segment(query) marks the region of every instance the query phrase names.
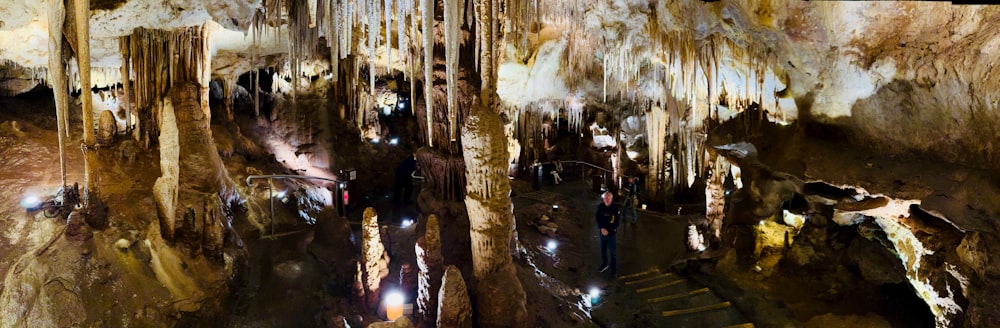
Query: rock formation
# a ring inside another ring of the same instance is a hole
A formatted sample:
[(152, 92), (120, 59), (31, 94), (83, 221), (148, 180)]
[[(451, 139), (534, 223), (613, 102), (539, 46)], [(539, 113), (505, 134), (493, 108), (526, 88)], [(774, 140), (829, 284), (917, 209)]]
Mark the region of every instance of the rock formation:
[(472, 328), (472, 308), (464, 279), (463, 279), (460, 271), (454, 265), (449, 265), (445, 270), (441, 283), (441, 287), (438, 296), (439, 303), (437, 309), (437, 327)]
[(384, 263), (383, 256), (385, 252), (385, 248), (381, 241), (381, 237), (377, 214), (374, 209), (369, 207), (364, 210), (362, 226), (362, 246), (363, 272), (364, 287), (366, 303), (368, 309), (373, 310), (377, 308), (379, 300), (379, 291), (382, 278), (382, 274)]
[(521, 324), (526, 313), (524, 292), (515, 274), (512, 262), (511, 247), (515, 225), (510, 197), (510, 184), (507, 174), (506, 140), (499, 115), (484, 102), (475, 102), (470, 116), (462, 133), (462, 140), (466, 163), (467, 195), (465, 199), (471, 224), (470, 232), (472, 244), (474, 276), (479, 325), (483, 327), (509, 327)]
[(418, 322), (425, 326), (436, 321), (436, 314), (438, 301), (437, 297), (443, 272), (443, 258), (441, 254), (441, 242), (437, 216), (432, 214), (427, 217), (425, 234), (417, 240), (415, 250), (419, 272), (417, 306)]

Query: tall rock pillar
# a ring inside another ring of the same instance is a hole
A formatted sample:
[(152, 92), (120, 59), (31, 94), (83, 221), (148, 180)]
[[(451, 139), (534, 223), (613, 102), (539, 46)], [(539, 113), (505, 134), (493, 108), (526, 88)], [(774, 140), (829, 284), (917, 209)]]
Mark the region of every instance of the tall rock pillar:
[(517, 277), (512, 262), (511, 247), (515, 224), (510, 196), (510, 186), (507, 174), (507, 159), (506, 140), (500, 115), (486, 102), (475, 101), (462, 133), (463, 154), (466, 166), (467, 194), (465, 200), (469, 214), (471, 243), (475, 282), (475, 297), (478, 313), (478, 327), (514, 327), (522, 324), (526, 313), (524, 291)]

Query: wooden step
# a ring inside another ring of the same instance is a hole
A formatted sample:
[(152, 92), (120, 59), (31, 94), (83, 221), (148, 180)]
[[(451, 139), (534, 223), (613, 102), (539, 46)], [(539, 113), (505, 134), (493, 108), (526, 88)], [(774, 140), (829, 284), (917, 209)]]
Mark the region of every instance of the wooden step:
[(668, 310), (663, 312), (662, 315), (665, 317), (694, 313), (713, 310), (722, 309), (731, 306), (729, 301), (724, 302), (710, 305), (685, 309), (673, 310)]
[(689, 297), (701, 294), (707, 293), (709, 291), (708, 287), (699, 289), (687, 292), (670, 295), (648, 299), (648, 303), (655, 303), (687, 297)]
[(733, 325), (722, 327), (725, 328), (753, 328), (755, 327), (753, 323), (744, 323), (742, 324)]
[(675, 285), (681, 283), (685, 281), (684, 279), (679, 279), (677, 280), (661, 284), (643, 288), (640, 288), (636, 290), (639, 293), (641, 293), (654, 290), (663, 288)]
[(616, 278), (620, 280), (621, 280), (634, 278), (649, 274), (656, 273), (660, 271), (656, 268), (651, 268), (647, 270), (642, 272), (625, 275), (623, 275)]
[(673, 275), (673, 273), (666, 273), (658, 275), (657, 275), (637, 280), (630, 281), (626, 281), (625, 284), (628, 285), (640, 284), (642, 283), (649, 282), (660, 279), (669, 277)]

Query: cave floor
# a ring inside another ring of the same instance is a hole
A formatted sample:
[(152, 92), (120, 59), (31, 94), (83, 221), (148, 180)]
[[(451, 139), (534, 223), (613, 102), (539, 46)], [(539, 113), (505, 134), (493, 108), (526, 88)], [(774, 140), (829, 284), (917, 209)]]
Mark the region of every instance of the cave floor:
[[(590, 300), (591, 324), (608, 327), (721, 327), (749, 322), (733, 306), (710, 309), (726, 301), (696, 281), (671, 272), (671, 265), (687, 257), (684, 241), (688, 215), (670, 215), (660, 212), (639, 210), (637, 223), (624, 222), (617, 233), (618, 277), (612, 277), (609, 271), (602, 273), (598, 271), (600, 263), (599, 240), (593, 213), (600, 202), (600, 193), (594, 191), (587, 182), (570, 177), (561, 184), (555, 185), (549, 181), (539, 190), (533, 190), (520, 181), (513, 182), (515, 211), (518, 221), (519, 237), (533, 263), (539, 270), (584, 294), (594, 288), (601, 289), (601, 296)], [(541, 234), (530, 224), (541, 214), (549, 215), (559, 226), (558, 236), (554, 238)], [(554, 251), (547, 249), (548, 240), (556, 240), (558, 245)], [(532, 296), (533, 291), (528, 291), (529, 299), (534, 303), (545, 299)], [(546, 326), (554, 326), (555, 322), (538, 322)], [(559, 205), (559, 210), (552, 213), (552, 205)], [(532, 289), (530, 284), (525, 283), (525, 289)], [(676, 311), (667, 316), (664, 311)]]

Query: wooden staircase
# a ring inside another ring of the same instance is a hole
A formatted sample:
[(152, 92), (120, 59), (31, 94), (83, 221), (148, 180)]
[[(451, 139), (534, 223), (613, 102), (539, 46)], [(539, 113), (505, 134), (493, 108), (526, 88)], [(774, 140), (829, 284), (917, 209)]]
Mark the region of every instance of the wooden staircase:
[(742, 315), (732, 307), (732, 303), (721, 298), (709, 288), (684, 278), (674, 273), (663, 272), (656, 267), (640, 272), (618, 276), (617, 281), (635, 293), (634, 297), (645, 300), (645, 302), (664, 318), (663, 323), (672, 327), (711, 327), (754, 328), (753, 323), (747, 323)]

